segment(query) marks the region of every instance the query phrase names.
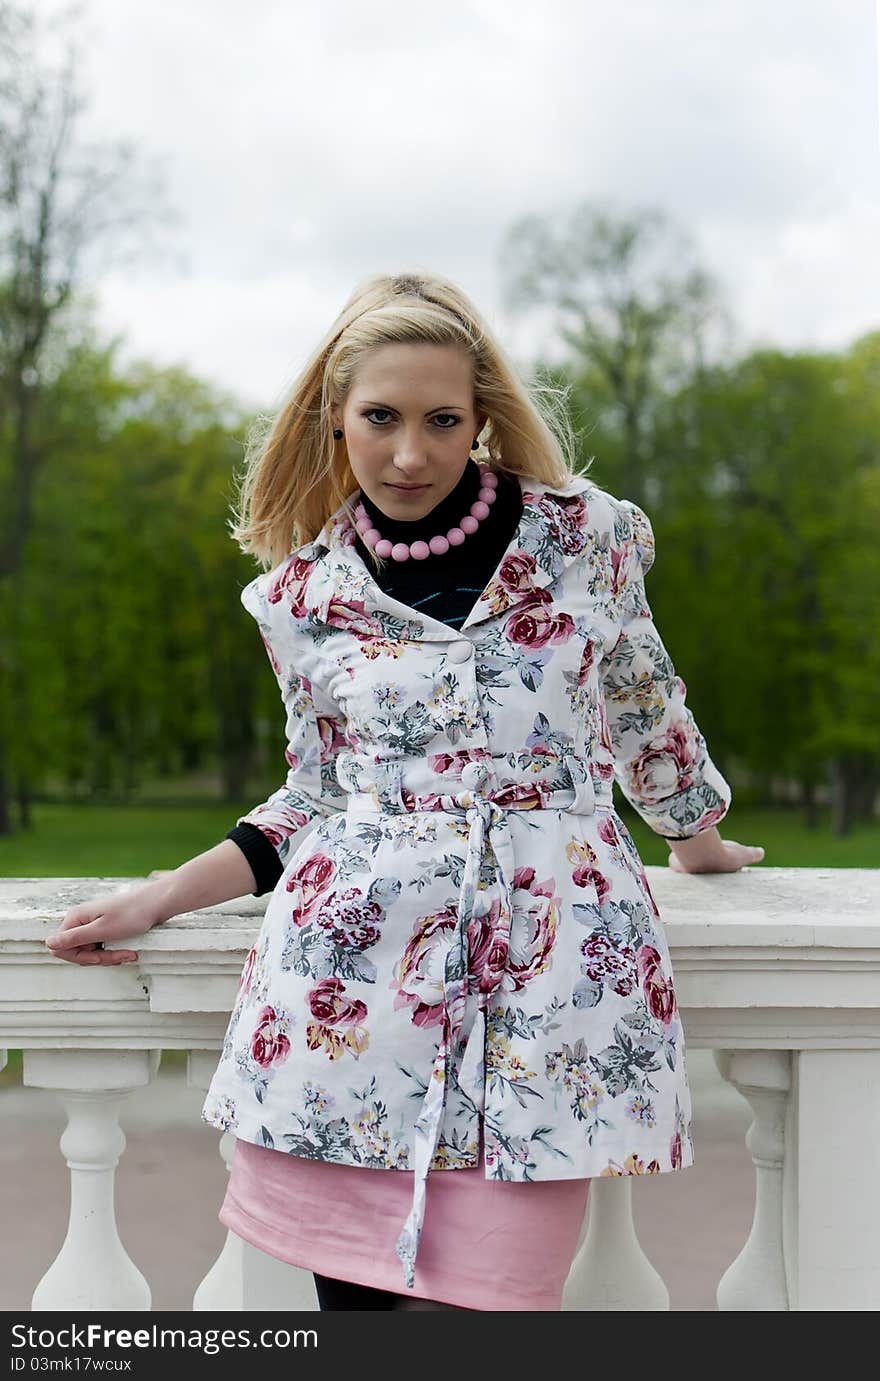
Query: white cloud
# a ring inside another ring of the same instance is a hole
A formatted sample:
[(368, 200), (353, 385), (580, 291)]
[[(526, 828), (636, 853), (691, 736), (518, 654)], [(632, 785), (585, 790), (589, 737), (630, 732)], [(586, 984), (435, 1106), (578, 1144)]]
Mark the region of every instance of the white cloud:
[[(511, 321), (498, 297), (497, 250), (512, 219), (526, 213), (560, 215), (585, 199), (664, 208), (695, 238), (707, 267), (721, 277), (744, 339), (837, 346), (877, 324), (878, 154), (874, 17), (872, 0), (831, 7), (823, 0), (698, 5), (692, 0), (638, 2), (478, 0), (436, 8), (389, 0), (366, 7), (351, 0), (304, 3), (144, 0), (91, 0), (87, 13), (89, 129), (96, 137), (131, 137), (145, 154), (163, 159), (171, 201), (183, 217), (174, 241), (186, 264), (177, 271), (166, 262), (104, 272), (97, 284), (107, 327), (127, 332), (134, 352), (188, 365), (251, 400), (270, 401), (326, 328), (357, 280), (374, 271), (426, 266), (455, 277), (523, 359), (544, 328)], [(58, 12), (57, 0), (39, 0), (36, 12)]]

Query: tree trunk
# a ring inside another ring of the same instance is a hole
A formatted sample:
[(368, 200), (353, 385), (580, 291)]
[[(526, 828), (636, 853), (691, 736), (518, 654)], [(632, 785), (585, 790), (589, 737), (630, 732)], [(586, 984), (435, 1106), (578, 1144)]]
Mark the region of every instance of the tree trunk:
[(10, 795), (8, 777), (6, 766), (6, 751), (5, 744), (0, 737), (0, 837), (11, 835), (13, 831), (10, 808)]
[(18, 821), (19, 829), (30, 829), (32, 825), (31, 802), (31, 794), (29, 784), (26, 776), (20, 775), (17, 785)]
[(846, 837), (851, 833), (853, 825), (859, 817), (858, 808), (861, 779), (861, 755), (854, 755), (843, 752), (835, 755), (830, 765), (831, 809), (832, 833), (838, 837)]
[(816, 783), (813, 775), (804, 775), (801, 779), (801, 801), (804, 813), (804, 826), (809, 830), (817, 829), (819, 822), (819, 816), (816, 792)]

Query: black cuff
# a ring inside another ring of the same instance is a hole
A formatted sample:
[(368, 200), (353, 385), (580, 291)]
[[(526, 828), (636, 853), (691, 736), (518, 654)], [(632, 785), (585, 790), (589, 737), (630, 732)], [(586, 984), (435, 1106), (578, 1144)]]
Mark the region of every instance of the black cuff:
[(283, 872), (284, 868), (277, 851), (263, 832), (251, 823), (242, 823), (235, 826), (225, 837), (232, 840), (242, 851), (251, 867), (257, 890), (251, 895), (260, 896), (272, 891)]

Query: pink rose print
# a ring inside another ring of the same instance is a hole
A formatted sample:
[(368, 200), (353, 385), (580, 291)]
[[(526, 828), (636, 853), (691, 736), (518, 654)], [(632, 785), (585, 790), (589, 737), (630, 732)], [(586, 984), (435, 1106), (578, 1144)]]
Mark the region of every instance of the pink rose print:
[[(339, 726), (338, 721), (332, 716), (318, 715), (317, 724), (320, 742), (320, 762), (325, 763), (331, 760), (337, 751), (347, 745), (347, 741)], [(311, 694), (311, 686), (309, 682), (307, 689)]]
[(497, 578), (500, 584), (509, 591), (518, 591), (530, 588), (531, 578), (537, 567), (536, 559), (528, 553), (520, 551), (515, 554), (507, 556), (502, 562)]
[(693, 784), (697, 762), (698, 746), (693, 730), (679, 723), (670, 727), (665, 734), (648, 742), (630, 765), (630, 778), (634, 792), (646, 803), (658, 802), (675, 793), (685, 790)]
[(487, 915), (473, 921), (468, 929), (468, 965), (469, 991), (477, 990), (482, 993), (492, 993), (502, 986), (509, 954), (509, 938), (505, 929), (500, 928), (500, 903), (495, 902)]
[(360, 1000), (353, 1001), (345, 996), (344, 982), (337, 978), (325, 978), (309, 991), (307, 998), (312, 1015), (320, 1022), (341, 1025), (354, 1024), (367, 1016), (367, 1006)]
[(680, 1131), (676, 1131), (671, 1141), (670, 1148), (670, 1157), (672, 1169), (681, 1168), (682, 1164), (682, 1143)]
[(397, 987), (393, 1005), (395, 1009), (410, 1007), (412, 1024), (427, 1027), (440, 1024), (443, 1016), (443, 978), (446, 955), (451, 943), (451, 933), (456, 925), (457, 911), (453, 903), (439, 911), (418, 920), (404, 951), (394, 970), (392, 985)]
[[(555, 883), (552, 878), (536, 884), (534, 868), (524, 867), (515, 870), (513, 882), (514, 892), (513, 916), (509, 943), (508, 972), (502, 985), (505, 991), (518, 991), (549, 967), (556, 939), (559, 917), (558, 899), (555, 895)], [(527, 893), (527, 901), (516, 895), (518, 891)]]
[(464, 766), (471, 761), (484, 761), (491, 764), (491, 754), (484, 749), (476, 749), (472, 751), (464, 750), (452, 753), (447, 752), (429, 755), (428, 760), (429, 766), (433, 772), (442, 775), (448, 774), (458, 779)]
[(303, 811), (289, 805), (279, 806), (275, 805), (272, 809), (276, 817), (274, 821), (261, 818), (261, 807), (257, 807), (253, 813), (253, 820), (274, 847), (278, 848), (284, 840), (307, 824), (311, 817)]
[(347, 1049), (357, 1058), (369, 1045), (369, 1034), (360, 1024), (369, 1015), (365, 1002), (348, 998), (342, 981), (337, 978), (325, 978), (307, 993), (310, 1012), (316, 1021), (307, 1024), (306, 1035), (307, 1046), (311, 1050), (324, 1049), (331, 1060), (340, 1059)]
[[(509, 934), (497, 898), (486, 914), (472, 919), (468, 927), (468, 992), (482, 994), (519, 991), (550, 964), (558, 923), (558, 900), (554, 895), (553, 879), (536, 885), (534, 868), (519, 868), (514, 875), (514, 892), (527, 892), (526, 902), (515, 900)], [(419, 921), (394, 972), (392, 987), (396, 987), (394, 1009), (410, 1008), (412, 1024), (427, 1027), (443, 1023), (443, 981), (446, 959), (457, 922), (456, 906), (451, 905)]]
[(618, 595), (625, 586), (627, 578), (627, 560), (630, 552), (625, 548), (613, 548), (610, 553), (610, 559), (612, 571), (611, 588), (610, 593), (614, 596)]
[(637, 969), (644, 993), (651, 1013), (666, 1025), (672, 1021), (677, 1009), (672, 979), (663, 975), (661, 965), (661, 957), (656, 949), (648, 945), (642, 945), (637, 955)]
[(297, 926), (304, 926), (312, 920), (314, 913), (320, 906), (322, 898), (331, 888), (336, 873), (335, 862), (327, 855), (316, 853), (309, 857), (296, 869), (291, 872), (286, 883), (287, 892), (301, 891), (301, 906), (293, 912), (293, 920)]
[(583, 496), (576, 496), (566, 500), (564, 508), (560, 508), (559, 515), (555, 525), (557, 539), (561, 549), (565, 554), (574, 555), (582, 550), (586, 541), (586, 534), (585, 530), (588, 517), (588, 508)]
[(596, 645), (592, 638), (586, 641), (578, 673), (577, 683), (578, 687), (582, 687), (587, 683), (591, 671), (596, 662)]
[(514, 806), (519, 809), (537, 809), (541, 808), (549, 791), (536, 784), (524, 783), (514, 783), (500, 789), (492, 796), (498, 805), (509, 807)]
[(530, 600), (526, 607), (519, 605), (506, 624), (505, 629), (512, 641), (522, 646), (540, 649), (550, 644), (566, 643), (576, 631), (572, 617), (564, 612), (552, 616), (549, 611), (554, 601), (548, 591), (540, 591), (534, 603)]
[(345, 628), (360, 635), (381, 637), (383, 631), (380, 623), (366, 614), (363, 600), (347, 602), (334, 598), (329, 604), (326, 620), (327, 624), (334, 627)]
[(307, 613), (305, 598), (307, 586), (313, 570), (312, 563), (304, 558), (292, 557), (290, 561), (284, 566), (267, 590), (267, 599), (270, 604), (276, 604), (286, 595), (291, 613), (295, 617), (305, 617)]
[(287, 1036), (279, 1029), (282, 1023), (273, 1006), (265, 1005), (258, 1014), (256, 1028), (251, 1039), (251, 1051), (254, 1061), (262, 1068), (268, 1068), (273, 1065), (283, 1063), (290, 1053), (290, 1042)]
[(637, 975), (636, 955), (631, 946), (613, 942), (606, 935), (592, 932), (580, 946), (584, 961), (581, 967), (585, 976), (594, 982), (606, 984), (621, 996), (628, 996), (635, 986)]
[(359, 889), (352, 887), (338, 894), (325, 903), (316, 919), (318, 925), (328, 933), (335, 944), (361, 950), (375, 944), (380, 937), (380, 924), (383, 914), (381, 906), (375, 901), (369, 901)]
[(616, 847), (618, 846), (618, 838), (613, 824), (609, 815), (603, 814), (599, 821), (598, 828), (599, 837), (606, 844)]
[(611, 884), (601, 871), (588, 863), (584, 863), (573, 870), (572, 878), (576, 886), (587, 888), (594, 888), (598, 902), (601, 905), (611, 890)]

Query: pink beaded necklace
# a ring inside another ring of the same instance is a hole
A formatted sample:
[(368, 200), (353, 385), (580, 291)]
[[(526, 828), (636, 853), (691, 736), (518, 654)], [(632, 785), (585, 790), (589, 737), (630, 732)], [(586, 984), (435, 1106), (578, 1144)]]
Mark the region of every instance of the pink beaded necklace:
[(461, 518), (458, 525), (451, 528), (445, 534), (437, 534), (427, 541), (419, 540), (409, 544), (402, 542), (392, 544), (387, 538), (383, 538), (367, 513), (363, 503), (359, 502), (355, 510), (357, 530), (363, 542), (383, 558), (391, 557), (395, 561), (401, 562), (409, 559), (422, 560), (431, 555), (443, 555), (453, 546), (460, 546), (467, 536), (476, 532), (480, 524), (489, 514), (491, 504), (496, 501), (497, 476), (485, 463), (479, 463), (481, 485), (477, 500), (472, 503), (468, 514)]

